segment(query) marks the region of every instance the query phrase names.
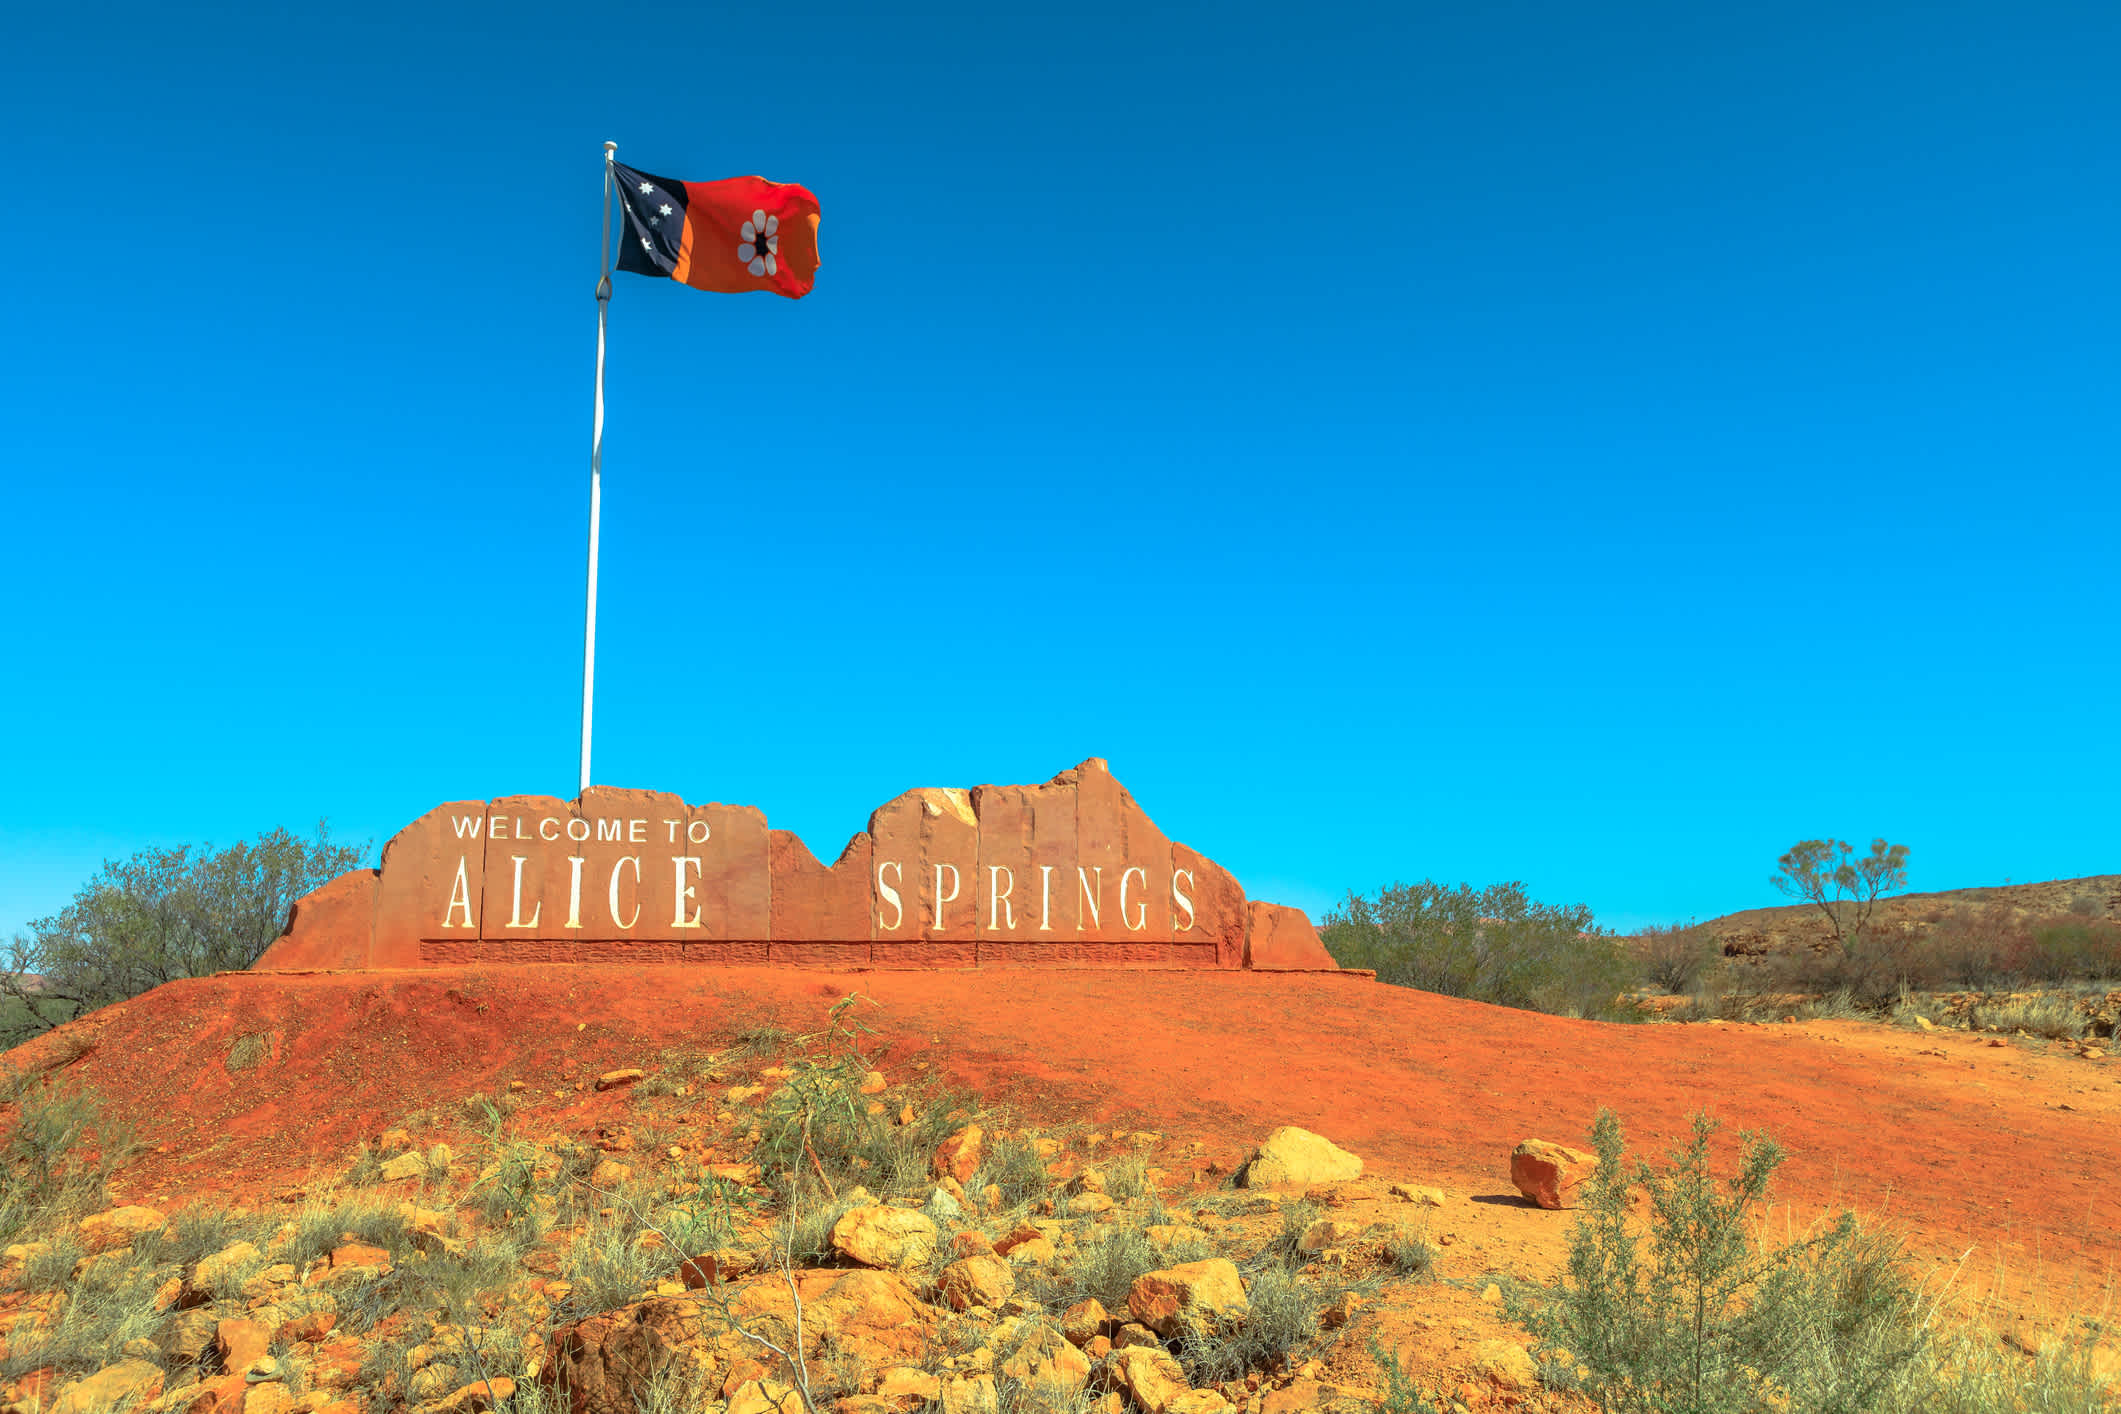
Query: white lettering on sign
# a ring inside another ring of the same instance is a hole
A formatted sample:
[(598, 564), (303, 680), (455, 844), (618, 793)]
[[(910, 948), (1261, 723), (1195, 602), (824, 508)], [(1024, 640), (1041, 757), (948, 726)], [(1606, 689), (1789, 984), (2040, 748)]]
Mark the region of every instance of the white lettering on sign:
[(545, 817), (539, 821), (539, 835), (541, 839), (548, 841), (557, 841), (559, 837), (559, 821), (553, 817)]
[(585, 842), (590, 838), (591, 830), (590, 821), (577, 817), (573, 817), (568, 820), (566, 829), (568, 840), (578, 843)]
[(582, 856), (570, 856), (570, 867), (569, 907), (566, 928), (577, 929), (581, 928), (580, 911), (581, 881), (585, 860)]
[(1041, 869), (1041, 920), (1039, 931), (1051, 931), (1050, 918), (1050, 876), (1053, 871), (1053, 866), (1043, 865)]
[(468, 838), (476, 840), (480, 838), (482, 829), (485, 823), (485, 817), (452, 817), (456, 835), (459, 840)]
[[(998, 920), (1006, 917), (1008, 930), (1013, 931), (1016, 927), (1011, 896), (1013, 889), (1013, 872), (1005, 866), (990, 866), (990, 901), (988, 931), (999, 931), (1003, 926)], [(1001, 882), (1005, 877), (1009, 881), (1005, 887)]]
[(897, 861), (886, 860), (878, 863), (876, 873), (877, 889), (882, 901), (890, 904), (894, 910), (893, 920), (888, 924), (882, 923), (880, 906), (878, 910), (878, 926), (886, 931), (896, 931), (902, 926), (904, 911), (901, 896), (896, 887), (884, 881), (885, 869), (893, 870), (903, 883), (903, 866)]
[(500, 839), (507, 838), (505, 820), (497, 816), (493, 816), (488, 819), (488, 835), (490, 839)]
[[(944, 905), (958, 898), (961, 880), (956, 866), (939, 862), (935, 867), (935, 884), (934, 927), (939, 930), (943, 927)], [(946, 870), (951, 875), (948, 895), (943, 893), (943, 875)]]
[(1145, 869), (1138, 867), (1130, 867), (1123, 872), (1119, 889), (1119, 910), (1122, 921), (1129, 931), (1139, 931), (1145, 926), (1147, 906), (1146, 902), (1138, 903), (1139, 917), (1135, 920), (1128, 920), (1128, 881), (1131, 876), (1139, 874), (1143, 879), (1143, 887), (1146, 888), (1147, 878)]
[(1172, 915), (1172, 926), (1174, 931), (1182, 932), (1191, 930), (1197, 920), (1192, 899), (1179, 886), (1179, 880), (1184, 878), (1190, 886), (1194, 883), (1194, 874), (1191, 870), (1180, 869), (1174, 871), (1172, 882), (1173, 901), (1185, 910), (1186, 916), (1184, 924), (1180, 924), (1176, 913)]
[(529, 920), (523, 920), (521, 912), (523, 873), (527, 856), (511, 856), (514, 865), (513, 888), (513, 903), (509, 928), (522, 929), (535, 927), (542, 912), (542, 900), (537, 903)]
[(646, 843), (646, 838), (645, 832), (647, 823), (645, 819), (635, 819), (628, 822), (628, 842), (635, 844)]
[[(1092, 893), (1089, 874), (1079, 865), (1078, 872), (1082, 893), (1082, 900), (1088, 907), (1091, 926), (1101, 927), (1101, 908), (1102, 866), (1096, 866), (1094, 870), (1097, 877), (1096, 892)], [(1084, 931), (1085, 927), (1079, 915), (1077, 931)]]
[(616, 819), (599, 819), (594, 822), (597, 843), (621, 843), (624, 822)]
[(706, 843), (710, 839), (711, 833), (709, 822), (702, 820), (691, 820), (687, 826), (687, 838), (689, 843), (696, 844)]
[(634, 883), (638, 886), (640, 875), (640, 856), (623, 856), (613, 864), (609, 879), (607, 892), (609, 915), (613, 923), (622, 931), (631, 931), (638, 921), (642, 906), (636, 901), (631, 918), (620, 921), (619, 887), (621, 870), (630, 863), (633, 867)]
[[(444, 929), (459, 926), (476, 929), (477, 924), (470, 905), (467, 866), (467, 856), (460, 856), (442, 926)], [(453, 924), (449, 919), (461, 907), (465, 922), (461, 925)]]
[(673, 928), (698, 928), (702, 926), (699, 907), (695, 907), (689, 920), (685, 916), (685, 904), (693, 898), (694, 891), (692, 884), (688, 882), (686, 866), (690, 866), (694, 874), (702, 871), (702, 860), (696, 856), (681, 856), (671, 858), (674, 867), (676, 896), (674, 907)]
[(667, 842), (673, 846), (677, 841), (677, 829), (680, 822), (673, 820), (665, 820), (667, 832)]

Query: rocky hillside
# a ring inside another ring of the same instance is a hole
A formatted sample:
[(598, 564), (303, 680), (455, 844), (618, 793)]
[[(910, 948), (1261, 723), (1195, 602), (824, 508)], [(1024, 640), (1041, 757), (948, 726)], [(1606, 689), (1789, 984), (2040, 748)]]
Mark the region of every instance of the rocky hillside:
[[(2066, 919), (2101, 921), (2121, 920), (2121, 874), (1898, 895), (1880, 901), (1875, 918), (1885, 926), (1920, 935), (1958, 918), (1984, 914), (2023, 928)], [(1756, 955), (1824, 945), (1831, 939), (1826, 922), (1814, 905), (1802, 904), (1743, 910), (1712, 919), (1699, 926), (1733, 955)]]

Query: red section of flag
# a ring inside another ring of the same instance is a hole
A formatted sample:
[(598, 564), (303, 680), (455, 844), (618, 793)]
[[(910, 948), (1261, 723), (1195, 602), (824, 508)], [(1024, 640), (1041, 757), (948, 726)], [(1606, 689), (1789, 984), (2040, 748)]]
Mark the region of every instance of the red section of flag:
[(811, 290), (819, 264), (817, 228), (821, 217), (818, 199), (805, 187), (748, 176), (712, 182), (684, 182), (687, 199), (682, 243), (672, 277), (697, 289), (718, 292), (767, 291), (798, 299)]

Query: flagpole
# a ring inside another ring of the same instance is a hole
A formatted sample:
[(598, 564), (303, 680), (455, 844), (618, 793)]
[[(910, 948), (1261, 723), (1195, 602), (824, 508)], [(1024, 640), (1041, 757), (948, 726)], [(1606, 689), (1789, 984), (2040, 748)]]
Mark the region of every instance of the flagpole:
[(585, 794), (590, 784), (599, 528), (601, 445), (604, 421), (604, 380), (607, 312), (611, 289), (611, 203), (616, 142), (606, 141), (605, 147), (605, 174), (603, 194), (603, 240), (602, 273), (596, 291), (598, 310), (587, 559), (587, 573), (580, 754), (580, 788)]

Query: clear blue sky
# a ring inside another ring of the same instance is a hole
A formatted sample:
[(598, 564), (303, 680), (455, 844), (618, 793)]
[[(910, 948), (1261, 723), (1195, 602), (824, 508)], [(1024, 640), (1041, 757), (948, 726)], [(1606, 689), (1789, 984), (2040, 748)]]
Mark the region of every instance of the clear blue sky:
[(641, 168), (695, 181), (756, 172), (819, 194), (823, 269), (808, 300), (718, 296), (621, 275), (611, 315), (596, 778), (758, 806), (829, 858), (875, 805), (910, 785), (1030, 781), (1102, 754), (1165, 830), (1227, 864), (1252, 893), (1312, 907), (1401, 878), (1525, 883), (1623, 925), (1760, 904), (1775, 854), (1808, 834), (1904, 840), (1925, 889), (2121, 870), (2121, 490), (2121, 6), (2037, 3), (1018, 6), (153, 6), (121, 1), (15, 14), (0, 63), (8, 161), (0, 431), (6, 442), (7, 610), (0, 628), (0, 936), (61, 905), (104, 856), (315, 821), (374, 843), (442, 799), (574, 790), (601, 141)]

